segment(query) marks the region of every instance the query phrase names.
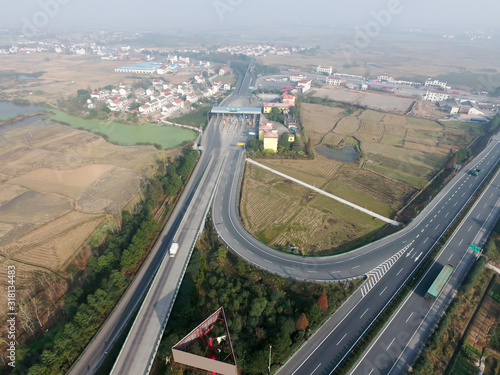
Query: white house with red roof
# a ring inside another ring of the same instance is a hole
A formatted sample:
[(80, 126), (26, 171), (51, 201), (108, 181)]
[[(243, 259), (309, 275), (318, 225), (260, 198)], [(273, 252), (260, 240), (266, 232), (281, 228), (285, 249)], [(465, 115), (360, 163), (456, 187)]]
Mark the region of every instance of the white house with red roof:
[(299, 82), (297, 86), (297, 87), (302, 93), (306, 93), (311, 89), (312, 85), (312, 80), (304, 80), (300, 82)]
[(198, 100), (198, 95), (194, 93), (190, 93), (192, 94), (187, 95), (186, 100), (192, 104), (197, 102)]

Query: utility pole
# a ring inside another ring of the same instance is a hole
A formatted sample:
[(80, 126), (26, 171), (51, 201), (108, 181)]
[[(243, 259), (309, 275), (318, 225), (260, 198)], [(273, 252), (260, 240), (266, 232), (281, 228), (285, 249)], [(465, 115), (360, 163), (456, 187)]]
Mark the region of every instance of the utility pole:
[(271, 372), (271, 355), (272, 347), (270, 344), (269, 349), (270, 349), (269, 354), (269, 362), (268, 369), (270, 375)]

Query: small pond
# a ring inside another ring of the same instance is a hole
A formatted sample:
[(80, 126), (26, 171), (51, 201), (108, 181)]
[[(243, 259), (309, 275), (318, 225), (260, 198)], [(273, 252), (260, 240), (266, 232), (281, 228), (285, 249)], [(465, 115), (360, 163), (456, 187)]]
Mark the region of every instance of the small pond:
[(315, 153), (316, 152), (321, 155), (338, 161), (345, 162), (356, 162), (359, 158), (358, 154), (355, 147), (351, 146), (346, 146), (342, 148), (333, 148), (322, 146), (315, 149)]

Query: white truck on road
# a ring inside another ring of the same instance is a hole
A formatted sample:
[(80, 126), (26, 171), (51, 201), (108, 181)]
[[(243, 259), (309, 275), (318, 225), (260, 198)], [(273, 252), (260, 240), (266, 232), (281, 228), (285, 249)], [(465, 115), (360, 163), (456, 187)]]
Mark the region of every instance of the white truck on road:
[(170, 257), (175, 257), (179, 248), (179, 244), (174, 242), (175, 243), (172, 243), (170, 247), (169, 252)]

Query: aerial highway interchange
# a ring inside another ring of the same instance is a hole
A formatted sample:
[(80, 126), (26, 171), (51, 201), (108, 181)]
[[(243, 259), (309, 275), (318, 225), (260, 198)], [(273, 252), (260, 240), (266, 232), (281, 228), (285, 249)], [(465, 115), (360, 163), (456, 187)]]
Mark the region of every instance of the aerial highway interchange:
[[(291, 359), (280, 369), (279, 374), (329, 374), (334, 372), (426, 257), (495, 168), (500, 157), (499, 139), (494, 137), (488, 146), (447, 185), (410, 224), (395, 234), (351, 252), (331, 257), (309, 258), (286, 254), (267, 247), (247, 232), (240, 220), (238, 212), (239, 188), (245, 164), (245, 151), (236, 144), (249, 140), (248, 127), (232, 126), (214, 118), (207, 128), (200, 144), (201, 158), (171, 218), (164, 229), (151, 254), (128, 290), (102, 328), (69, 373), (74, 374), (90, 374), (94, 373), (119, 335), (130, 320), (132, 312), (141, 306), (113, 369), (113, 374), (139, 374), (148, 373), (172, 307), (193, 247), (203, 225), (208, 208), (212, 208), (212, 218), (220, 238), (240, 257), (262, 269), (286, 277), (311, 281), (340, 281), (369, 276), (362, 285)], [(500, 191), (498, 187), (499, 179), (498, 173), (474, 206), (426, 274), (396, 314), (390, 323), (351, 371), (355, 374), (403, 374), (414, 359), (428, 332), (432, 318), (437, 318), (470, 265), (476, 258), (468, 248), (471, 242), (481, 246), (498, 214)], [(445, 263), (453, 263), (456, 270), (449, 287), (442, 294), (435, 304), (423, 299), (425, 289)], [(226, 106), (247, 106), (253, 101), (249, 89), (254, 59), (234, 92), (225, 102)], [(166, 256), (169, 244), (174, 240), (180, 244), (180, 251), (174, 259)], [(408, 323), (405, 337), (394, 335), (398, 327)], [(477, 176), (472, 176), (470, 170), (479, 167), (483, 171)], [(422, 331), (422, 320), (428, 323)]]

